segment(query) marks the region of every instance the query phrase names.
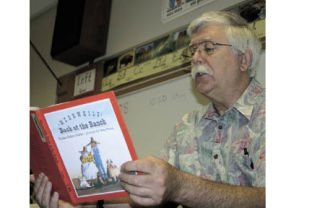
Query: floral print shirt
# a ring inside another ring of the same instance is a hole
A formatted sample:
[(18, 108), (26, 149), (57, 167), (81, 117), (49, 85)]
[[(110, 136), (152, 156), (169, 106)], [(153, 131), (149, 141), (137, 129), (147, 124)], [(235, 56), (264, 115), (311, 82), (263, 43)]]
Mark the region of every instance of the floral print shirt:
[(177, 123), (171, 135), (166, 142), (164, 150), (162, 152), (162, 158), (167, 161), (178, 169), (209, 180), (236, 185), (261, 187), (265, 187), (265, 90), (256, 80), (252, 79), (246, 90), (233, 106), (220, 116), (218, 114), (212, 104), (191, 113), (184, 115), (181, 121)]

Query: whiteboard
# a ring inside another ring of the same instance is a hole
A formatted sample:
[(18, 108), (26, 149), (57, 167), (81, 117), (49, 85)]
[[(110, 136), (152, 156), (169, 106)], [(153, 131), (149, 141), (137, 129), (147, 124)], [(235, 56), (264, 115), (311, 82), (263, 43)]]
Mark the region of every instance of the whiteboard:
[[(159, 156), (160, 151), (162, 148), (165, 141), (173, 129), (175, 124), (180, 120), (183, 115), (209, 103), (208, 99), (196, 91), (190, 75), (184, 75), (184, 76), (143, 89), (126, 95), (120, 96), (118, 98), (119, 105), (130, 135), (139, 158), (149, 155)], [(256, 79), (263, 85), (265, 85), (265, 54), (264, 51), (261, 55), (257, 68)]]

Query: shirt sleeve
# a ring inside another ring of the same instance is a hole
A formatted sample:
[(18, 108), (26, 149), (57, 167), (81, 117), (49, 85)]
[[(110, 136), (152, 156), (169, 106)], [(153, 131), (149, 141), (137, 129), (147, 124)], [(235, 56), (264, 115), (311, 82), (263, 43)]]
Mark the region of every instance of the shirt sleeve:
[(254, 166), (253, 178), (252, 185), (256, 187), (265, 187), (265, 171), (266, 161), (265, 142), (266, 138), (265, 133), (266, 129), (265, 128), (265, 106), (264, 102), (262, 102), (255, 112), (255, 115), (253, 120), (254, 122), (252, 125), (252, 129), (254, 130), (257, 135), (256, 139), (253, 145), (253, 152), (252, 159)]
[(178, 167), (177, 152), (177, 147), (176, 136), (177, 128), (175, 127), (168, 138), (167, 139), (164, 144), (163, 148), (160, 153), (162, 159), (166, 161), (173, 166), (177, 168), (180, 168)]
[(195, 136), (195, 132), (194, 128), (195, 126), (195, 122), (197, 119), (197, 111), (193, 111), (195, 112), (189, 113), (184, 115), (180, 121), (176, 124), (173, 130), (168, 138), (165, 142), (163, 148), (161, 152), (161, 158), (166, 161), (170, 164), (178, 169), (181, 169), (181, 166), (179, 156), (182, 154), (186, 154), (186, 151), (188, 151), (189, 144), (193, 144)]

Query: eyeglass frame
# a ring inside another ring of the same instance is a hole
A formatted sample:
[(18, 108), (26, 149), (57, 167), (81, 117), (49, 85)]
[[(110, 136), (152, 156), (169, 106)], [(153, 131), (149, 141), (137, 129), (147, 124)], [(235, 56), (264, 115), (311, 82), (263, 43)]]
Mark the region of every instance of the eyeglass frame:
[[(205, 50), (204, 46), (206, 46), (203, 44), (208, 42), (211, 43), (214, 47), (215, 45), (218, 46), (228, 46), (233, 47), (233, 45), (224, 43), (218, 43), (211, 40), (204, 40), (202, 41), (197, 43), (189, 44), (188, 49), (191, 53), (191, 56), (185, 55), (183, 56), (188, 57), (193, 57), (194, 55), (198, 48), (199, 49), (201, 50), (199, 51), (203, 51), (207, 56), (211, 56), (210, 55), (214, 54), (215, 49), (210, 53)], [(196, 45), (197, 45), (197, 47), (194, 51), (193, 53), (191, 48)], [(202, 44), (202, 48), (201, 46)]]

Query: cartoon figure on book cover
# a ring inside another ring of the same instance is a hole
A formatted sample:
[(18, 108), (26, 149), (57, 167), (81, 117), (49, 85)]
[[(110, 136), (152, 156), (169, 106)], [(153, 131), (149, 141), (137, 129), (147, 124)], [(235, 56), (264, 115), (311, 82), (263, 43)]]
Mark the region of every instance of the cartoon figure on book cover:
[(103, 163), (100, 156), (99, 150), (97, 144), (100, 144), (96, 141), (95, 141), (93, 137), (91, 137), (91, 140), (89, 144), (86, 144), (88, 145), (86, 146), (91, 145), (91, 150), (93, 153), (93, 155), (94, 161), (98, 169), (100, 174), (101, 174), (102, 178), (107, 179), (108, 177), (108, 176), (104, 168)]
[(107, 171), (109, 175), (109, 176), (114, 183), (118, 182), (118, 177), (120, 174), (120, 170), (115, 164), (114, 165), (112, 160), (111, 160), (107, 160)]
[(89, 153), (86, 146), (84, 146), (83, 149), (83, 151), (80, 151), (81, 155), (80, 157), (81, 163), (81, 169), (82, 175), (87, 182), (89, 182), (90, 186), (93, 186), (94, 182), (97, 178), (97, 176), (98, 170), (94, 162), (94, 159), (90, 151)]

